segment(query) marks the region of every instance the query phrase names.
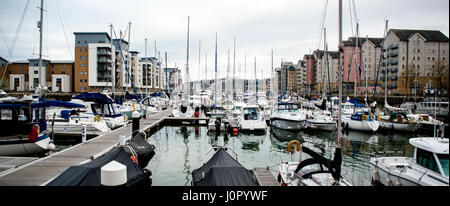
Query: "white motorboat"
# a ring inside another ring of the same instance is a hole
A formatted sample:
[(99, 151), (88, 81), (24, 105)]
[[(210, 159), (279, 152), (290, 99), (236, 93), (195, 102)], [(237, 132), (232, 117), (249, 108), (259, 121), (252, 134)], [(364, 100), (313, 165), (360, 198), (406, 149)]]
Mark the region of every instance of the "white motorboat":
[(85, 110), (74, 109), (70, 110), (58, 108), (53, 109), (48, 109), (46, 113), (46, 117), (49, 130), (53, 131), (55, 134), (62, 135), (81, 134), (84, 124), (86, 127), (86, 135), (99, 135), (105, 132), (111, 131), (111, 130), (103, 119), (99, 116), (88, 115), (84, 113)]
[(306, 112), (302, 111), (298, 109), (297, 105), (290, 103), (278, 103), (275, 107), (271, 115), (270, 122), (271, 125), (280, 129), (289, 130), (299, 130), (305, 128)]
[[(352, 185), (340, 176), (340, 168), (335, 168), (337, 164), (340, 167), (342, 159), (340, 149), (336, 148), (334, 159), (332, 160), (322, 157), (321, 155), (306, 147), (302, 146), (300, 142), (296, 140), (293, 140), (289, 142), (287, 150), (291, 153), (291, 161), (282, 162), (279, 167), (279, 172), (277, 178), (281, 186), (350, 186)], [(300, 152), (299, 161), (294, 161), (292, 156), (296, 150)], [(302, 161), (302, 152), (307, 154), (311, 157)], [(295, 145), (295, 149), (291, 147)]]
[(94, 119), (96, 115), (97, 116), (101, 117), (103, 121), (105, 121), (109, 128), (114, 129), (124, 126), (126, 123), (126, 119), (124, 115), (120, 112), (114, 104), (113, 99), (107, 95), (102, 93), (83, 93), (73, 97), (71, 102), (85, 105), (86, 112), (83, 113), (83, 115), (91, 115)]
[(414, 148), (414, 153), (413, 157), (374, 157), (370, 159), (370, 167), (373, 172), (372, 180), (373, 182), (388, 186), (392, 185), (399, 186), (449, 186), (449, 139), (445, 138), (432, 137), (410, 138), (409, 142)]
[(413, 118), (408, 118), (405, 113), (397, 112), (393, 112), (389, 115), (381, 116), (379, 117), (380, 129), (401, 132), (413, 132), (420, 128), (421, 124), (417, 122), (415, 122)]
[(243, 107), (243, 112), (238, 121), (238, 124), (241, 131), (245, 133), (265, 133), (267, 128), (264, 118), (260, 111), (259, 106), (255, 105), (247, 105)]
[(335, 131), (336, 129), (336, 123), (331, 116), (330, 112), (323, 110), (325, 111), (312, 111), (307, 115), (306, 122), (308, 123), (308, 127), (314, 129), (322, 130), (327, 131)]
[(374, 132), (378, 130), (380, 126), (380, 125), (379, 121), (375, 120), (372, 115), (368, 113), (356, 112), (355, 114), (349, 115), (343, 115), (341, 118), (343, 124), (346, 129), (361, 131), (366, 132)]

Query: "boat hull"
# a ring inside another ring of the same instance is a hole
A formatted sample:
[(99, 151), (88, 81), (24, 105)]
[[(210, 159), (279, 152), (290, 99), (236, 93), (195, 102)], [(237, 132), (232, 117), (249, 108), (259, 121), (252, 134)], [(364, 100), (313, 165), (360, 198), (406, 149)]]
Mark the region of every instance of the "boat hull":
[[(416, 167), (412, 164), (412, 158), (408, 157), (382, 157), (378, 158), (372, 158), (369, 162), (372, 173), (372, 183), (388, 186), (449, 186), (448, 177), (446, 180), (423, 170)], [(424, 175), (426, 173), (430, 174)]]
[(271, 126), (273, 126), (277, 128), (285, 130), (296, 131), (300, 130), (304, 128), (304, 121), (287, 120), (285, 119), (272, 118), (270, 121)]
[(378, 130), (380, 126), (380, 123), (377, 121), (364, 121), (352, 120), (350, 117), (346, 116), (342, 116), (342, 118), (341, 119), (344, 126), (344, 128), (354, 130), (368, 132), (374, 132)]
[(398, 123), (390, 122), (380, 121), (380, 129), (384, 130), (388, 130), (402, 132), (413, 132), (420, 128), (421, 126), (421, 124), (417, 123), (418, 124), (402, 123)]
[(41, 134), (36, 142), (32, 142), (29, 140), (27, 135), (22, 135), (21, 137), (7, 138), (0, 140), (0, 156), (21, 156), (36, 155), (40, 155), (54, 149), (54, 146), (50, 139), (48, 134)]

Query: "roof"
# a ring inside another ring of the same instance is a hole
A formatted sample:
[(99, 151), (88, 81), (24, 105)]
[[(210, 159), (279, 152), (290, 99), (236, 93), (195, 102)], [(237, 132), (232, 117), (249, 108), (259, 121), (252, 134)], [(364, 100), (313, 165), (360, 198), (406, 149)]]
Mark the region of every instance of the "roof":
[[(381, 44), (384, 39), (385, 38), (379, 38), (369, 37), (371, 38), (365, 37), (358, 37), (358, 46), (360, 47), (368, 40), (374, 44), (375, 46), (380, 47), (381, 47)], [(356, 37), (349, 37), (347, 41), (343, 41), (344, 46), (355, 46), (356, 42)]]
[(304, 57), (304, 59), (314, 59), (314, 55), (310, 54), (312, 55), (305, 54)]
[(111, 42), (111, 38), (107, 32), (74, 32), (74, 35), (90, 35), (95, 34), (93, 35), (97, 34), (106, 35)]
[(413, 36), (418, 33), (426, 39), (426, 41), (433, 42), (449, 42), (449, 38), (443, 34), (443, 33), (437, 30), (415, 30), (395, 29), (391, 29), (390, 32), (394, 33), (400, 40), (401, 41), (407, 41)]
[(422, 138), (424, 137), (420, 138), (413, 138), (409, 139), (409, 143), (415, 147), (428, 151), (439, 154), (449, 154), (449, 139), (443, 138), (432, 137), (428, 137)]

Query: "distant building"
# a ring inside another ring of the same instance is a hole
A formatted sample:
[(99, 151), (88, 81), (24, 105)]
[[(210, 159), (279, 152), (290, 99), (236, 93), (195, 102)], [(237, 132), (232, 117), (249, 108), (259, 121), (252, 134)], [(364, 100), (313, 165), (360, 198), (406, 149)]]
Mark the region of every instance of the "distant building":
[[(0, 71), (4, 72), (3, 84), (2, 86), (5, 91), (16, 92), (28, 92), (35, 91), (39, 84), (39, 59), (32, 59), (9, 62), (0, 56)], [(50, 60), (42, 59), (42, 66), (44, 69), (46, 77), (46, 84), (44, 85), (49, 90), (53, 92), (71, 92), (73, 87), (73, 82), (74, 62), (71, 60)]]
[[(388, 78), (387, 86), (389, 95), (393, 94), (404, 95), (422, 95), (425, 88), (430, 87), (436, 88), (437, 81), (444, 74), (439, 74), (437, 66), (439, 65), (446, 69), (446, 76), (448, 76), (449, 54), (449, 38), (439, 31), (435, 30), (416, 30), (390, 29), (385, 42), (383, 42), (383, 50), (385, 54), (383, 57), (382, 70), (387, 69)], [(383, 89), (386, 76), (382, 71), (381, 81)]]

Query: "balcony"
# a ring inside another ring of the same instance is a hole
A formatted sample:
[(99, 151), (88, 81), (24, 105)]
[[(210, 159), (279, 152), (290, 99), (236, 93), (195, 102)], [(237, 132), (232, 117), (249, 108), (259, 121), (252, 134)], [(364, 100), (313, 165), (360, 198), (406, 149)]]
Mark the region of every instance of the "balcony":
[(389, 75), (388, 80), (393, 80), (394, 81), (398, 79), (398, 77), (396, 76), (390, 76)]
[(105, 58), (101, 57), (103, 58), (98, 58), (97, 62), (102, 63), (112, 63), (112, 60), (109, 58)]
[(389, 69), (389, 72), (393, 73), (397, 73), (398, 71), (398, 67), (396, 66), (391, 69)]
[(398, 47), (398, 42), (394, 42), (391, 46), (391, 49), (397, 49)]
[(100, 49), (102, 50), (98, 50), (97, 54), (100, 55), (109, 55), (110, 56), (111, 55), (111, 51), (106, 50), (104, 49)]

